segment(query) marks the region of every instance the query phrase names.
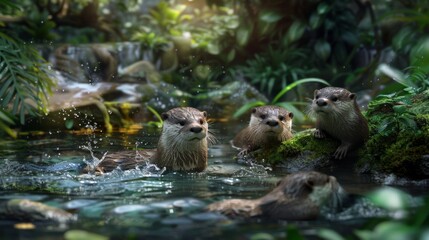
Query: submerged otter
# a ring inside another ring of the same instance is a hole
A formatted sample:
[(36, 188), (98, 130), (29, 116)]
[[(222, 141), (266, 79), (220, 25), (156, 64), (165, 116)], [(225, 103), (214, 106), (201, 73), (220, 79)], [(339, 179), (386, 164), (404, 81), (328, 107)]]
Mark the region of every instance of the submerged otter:
[(284, 177), (273, 190), (261, 198), (253, 200), (245, 199), (231, 199), (213, 203), (206, 208), (210, 211), (219, 212), (230, 217), (240, 217), (244, 218), (259, 217), (274, 219), (293, 220), (308, 220), (317, 218), (319, 216), (321, 207), (327, 205), (337, 207), (340, 203), (343, 196), (343, 191), (335, 177), (326, 175), (318, 172), (299, 172)]
[(369, 134), (368, 125), (366, 120), (360, 111), (356, 101), (356, 95), (343, 88), (333, 87), (327, 87), (319, 90), (315, 90), (314, 94), (314, 98), (310, 107), (311, 113), (316, 115), (316, 130), (314, 134), (315, 138), (325, 138), (327, 134), (341, 141), (341, 145), (337, 149), (334, 154), (335, 158), (340, 159), (344, 158), (349, 150), (361, 146), (367, 139)]
[[(136, 151), (124, 151), (106, 155), (95, 169), (101, 172), (111, 171), (119, 166), (123, 170), (134, 168), (138, 165), (148, 161), (160, 167), (166, 167), (167, 170), (180, 171), (193, 171), (200, 172), (206, 169), (208, 156), (208, 144), (212, 138), (208, 130), (207, 116), (206, 112), (189, 107), (180, 107), (169, 110), (161, 115), (164, 121), (162, 132), (156, 149), (152, 149)], [(89, 169), (84, 170), (89, 171)]]
[(249, 125), (238, 133), (232, 141), (232, 145), (237, 148), (241, 149), (240, 156), (259, 149), (270, 149), (278, 146), (282, 141), (292, 138), (292, 133), (291, 131), (293, 114), (285, 109), (277, 106), (261, 106), (253, 109), (250, 120)]

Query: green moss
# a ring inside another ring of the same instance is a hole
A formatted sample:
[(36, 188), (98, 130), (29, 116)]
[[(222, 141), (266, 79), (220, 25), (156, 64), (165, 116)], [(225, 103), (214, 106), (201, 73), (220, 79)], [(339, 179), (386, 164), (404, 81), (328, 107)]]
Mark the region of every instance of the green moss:
[(333, 153), (340, 143), (335, 140), (330, 138), (322, 139), (318, 139), (313, 136), (314, 129), (310, 129), (298, 133), (292, 138), (288, 140), (283, 142), (281, 146), (274, 152), (270, 156), (268, 159), (271, 164), (275, 165), (281, 162), (287, 162), (287, 159), (299, 156), (305, 153), (305, 157), (302, 161), (311, 161), (322, 157), (329, 156)]
[(358, 164), (360, 167), (365, 166), (372, 170), (388, 174), (392, 173), (398, 176), (416, 179), (427, 178), (427, 170), (424, 166), (424, 156), (428, 154), (429, 138), (429, 90), (419, 94), (394, 97), (388, 97), (375, 100), (370, 104), (366, 114), (370, 130), (370, 138), (363, 149), (363, 155)]

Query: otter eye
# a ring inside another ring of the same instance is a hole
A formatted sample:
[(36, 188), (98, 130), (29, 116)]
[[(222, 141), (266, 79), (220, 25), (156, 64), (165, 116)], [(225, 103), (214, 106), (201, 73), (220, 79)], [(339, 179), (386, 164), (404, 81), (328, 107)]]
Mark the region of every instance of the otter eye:
[(317, 95), (316, 94), (315, 99), (319, 99), (319, 95)]
[(199, 122), (201, 125), (204, 124), (204, 120), (203, 119), (199, 119)]
[(184, 120), (180, 120), (178, 123), (182, 126), (184, 126), (186, 123), (186, 121)]
[(330, 99), (335, 102), (339, 99), (335, 96), (334, 96)]
[(286, 118), (284, 116), (280, 116), (277, 118), (281, 121), (282, 121)]
[(261, 119), (265, 119), (267, 117), (266, 114), (261, 114), (260, 117)]

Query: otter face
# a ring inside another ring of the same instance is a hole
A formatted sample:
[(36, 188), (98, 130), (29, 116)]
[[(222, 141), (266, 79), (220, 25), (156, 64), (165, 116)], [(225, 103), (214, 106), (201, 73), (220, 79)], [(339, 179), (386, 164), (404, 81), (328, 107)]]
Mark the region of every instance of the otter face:
[(320, 213), (320, 208), (323, 206), (328, 204), (336, 207), (340, 202), (343, 196), (344, 192), (338, 183), (335, 177), (326, 175), (318, 172), (299, 172), (286, 176), (278, 183), (277, 187), (261, 199), (261, 208), (262, 212), (274, 218), (283, 219), (308, 219), (317, 217)]
[(174, 144), (189, 144), (189, 142), (198, 142), (206, 139), (208, 132), (207, 113), (204, 111), (200, 111), (194, 108), (186, 107), (181, 108), (175, 108), (168, 111), (162, 114), (164, 122), (162, 134), (163, 138), (167, 139), (166, 146)]
[(314, 97), (311, 105), (311, 109), (314, 113), (319, 114), (340, 114), (347, 111), (350, 111), (350, 106), (354, 105), (356, 95), (342, 88), (332, 87), (327, 87), (319, 90), (314, 90)]
[(275, 106), (264, 106), (260, 107), (255, 107), (252, 111), (251, 117), (249, 125), (252, 128), (256, 128), (260, 131), (266, 134), (275, 136), (281, 134), (284, 129), (291, 131), (292, 123), (293, 113), (289, 112), (283, 108)]

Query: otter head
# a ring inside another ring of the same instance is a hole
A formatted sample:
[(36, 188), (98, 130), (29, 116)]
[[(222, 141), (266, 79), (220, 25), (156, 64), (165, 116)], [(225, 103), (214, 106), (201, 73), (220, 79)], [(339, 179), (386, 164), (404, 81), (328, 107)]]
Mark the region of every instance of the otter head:
[(204, 111), (200, 111), (194, 108), (188, 107), (181, 107), (172, 109), (162, 114), (162, 117), (164, 121), (162, 133), (161, 137), (169, 141), (166, 142), (166, 146), (170, 146), (174, 144), (182, 145), (186, 147), (190, 144), (202, 141), (206, 139), (208, 132), (207, 113)]
[(277, 136), (283, 133), (283, 131), (287, 131), (291, 132), (292, 124), (293, 113), (289, 112), (285, 109), (280, 107), (274, 106), (263, 106), (261, 107), (257, 107), (252, 109), (251, 120), (250, 118), (249, 127), (260, 134), (262, 134), (257, 136)]
[(308, 219), (317, 218), (320, 213), (320, 208), (323, 206), (328, 204), (337, 206), (342, 198), (343, 191), (335, 177), (326, 175), (318, 172), (300, 172), (298, 173), (290, 174), (279, 181), (277, 187), (265, 196), (260, 199), (260, 206), (262, 214), (277, 219)]
[(188, 107), (181, 107), (172, 109), (162, 114), (164, 122), (161, 136), (158, 143), (157, 152), (154, 163), (159, 166), (163, 166), (170, 170), (179, 171), (202, 171), (207, 167), (208, 149), (208, 141), (211, 140), (211, 136), (208, 131), (208, 124), (206, 119), (207, 113), (194, 108)]
[(356, 104), (356, 94), (352, 93), (345, 89), (336, 87), (327, 87), (314, 91), (314, 97), (311, 105), (311, 109), (315, 114), (319, 115), (326, 114), (330, 114), (334, 117), (337, 116), (339, 117), (344, 116), (344, 113), (350, 112), (351, 108), (352, 110)]

